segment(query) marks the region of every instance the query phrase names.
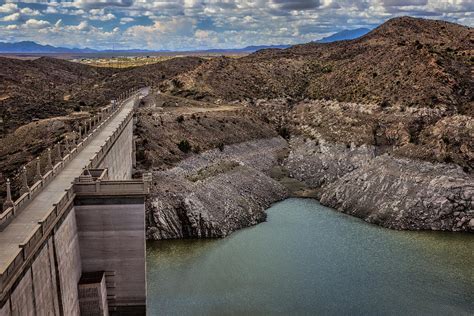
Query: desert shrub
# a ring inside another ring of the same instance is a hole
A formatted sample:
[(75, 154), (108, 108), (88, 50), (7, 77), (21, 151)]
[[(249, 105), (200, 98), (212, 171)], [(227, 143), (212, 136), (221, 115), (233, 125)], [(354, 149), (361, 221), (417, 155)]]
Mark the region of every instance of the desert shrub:
[(181, 140), (180, 143), (177, 144), (178, 148), (184, 153), (186, 153), (190, 152), (192, 147), (191, 147), (190, 143), (186, 140)]
[(223, 144), (222, 142), (218, 144), (217, 148), (222, 152), (223, 151), (225, 146), (224, 143)]
[(80, 112), (81, 111), (81, 107), (79, 104), (74, 106), (74, 111), (76, 112)]
[(174, 79), (173, 78), (172, 83), (174, 86), (175, 87), (178, 89), (182, 88), (183, 86), (182, 82), (178, 81), (180, 80)]
[(290, 137), (291, 136), (290, 133), (289, 129), (286, 127), (281, 127), (277, 129), (278, 134), (285, 139), (287, 139), (287, 141)]
[(390, 106), (390, 104), (388, 100), (387, 99), (383, 100), (380, 104), (381, 109), (382, 108), (386, 108)]
[(416, 40), (415, 43), (416, 50), (417, 48), (418, 50), (423, 48), (423, 44), (420, 43), (419, 40)]
[(184, 117), (185, 116), (181, 115), (177, 117), (176, 120), (178, 123), (182, 123), (184, 121)]
[(332, 71), (332, 66), (328, 65), (327, 65), (323, 67), (322, 67), (321, 71), (323, 72), (321, 73), (331, 73)]

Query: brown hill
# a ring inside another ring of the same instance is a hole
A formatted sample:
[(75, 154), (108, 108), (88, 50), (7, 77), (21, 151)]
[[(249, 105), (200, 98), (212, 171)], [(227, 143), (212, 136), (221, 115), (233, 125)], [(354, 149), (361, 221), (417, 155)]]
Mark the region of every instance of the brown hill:
[(366, 103), (376, 103), (383, 106), (402, 107), (425, 107), (438, 108), (469, 115), (473, 114), (473, 98), (474, 32), (471, 28), (447, 22), (403, 17), (390, 20), (365, 36), (356, 40), (336, 42), (328, 44), (311, 43), (292, 47), (284, 50), (269, 49), (261, 51), (240, 59), (221, 58), (212, 60), (189, 72), (181, 75), (163, 85), (163, 89), (177, 94), (191, 96), (198, 98), (222, 98), (227, 100), (258, 99), (269, 99), (281, 97), (320, 99), (331, 99), (340, 101)]
[(129, 89), (158, 83), (166, 79), (192, 69), (201, 63), (201, 59), (196, 57), (176, 58), (159, 63), (140, 67), (125, 69), (99, 68), (57, 59), (45, 57), (34, 60), (20, 60), (0, 57), (0, 131), (9, 132), (21, 125), (31, 122), (35, 118), (42, 119), (66, 114), (72, 111), (77, 105), (95, 107), (104, 105), (124, 91)]

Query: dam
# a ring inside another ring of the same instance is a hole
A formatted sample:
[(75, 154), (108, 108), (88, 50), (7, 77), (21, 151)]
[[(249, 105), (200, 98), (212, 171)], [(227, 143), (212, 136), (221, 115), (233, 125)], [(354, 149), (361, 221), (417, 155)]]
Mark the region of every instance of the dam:
[(59, 158), (54, 163), (49, 150), (46, 168), (42, 168), (38, 157), (35, 182), (29, 186), (25, 171), (20, 197), (13, 202), (10, 184), (7, 180), (7, 196), (0, 216), (0, 315), (144, 315), (146, 311), (145, 230), (145, 213), (144, 198), (148, 191), (149, 175), (144, 175), (142, 179), (132, 179), (132, 170), (134, 162), (133, 118), (134, 110), (146, 89), (128, 91), (87, 122), (85, 130), (79, 132), (79, 138), (71, 143), (66, 140), (59, 148)]

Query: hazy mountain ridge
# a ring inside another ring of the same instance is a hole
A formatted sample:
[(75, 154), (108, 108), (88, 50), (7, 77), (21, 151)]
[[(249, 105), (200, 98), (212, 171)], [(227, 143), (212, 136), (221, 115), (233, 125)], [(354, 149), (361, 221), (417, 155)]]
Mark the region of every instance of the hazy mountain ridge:
[[(52, 54), (56, 53), (57, 54), (97, 53), (126, 53), (169, 52), (169, 50), (130, 49), (111, 50), (111, 49), (102, 50), (87, 48), (74, 48), (58, 47), (50, 45), (42, 45), (32, 41), (23, 41), (21, 42), (0, 42), (0, 53), (13, 53)], [(215, 53), (227, 53), (231, 52), (240, 53), (250, 53), (265, 49), (285, 49), (292, 46), (288, 44), (281, 44), (279, 45), (253, 45), (240, 48), (217, 49), (195, 50), (200, 52)], [(358, 29), (341, 31), (317, 41), (315, 42), (326, 43), (343, 40), (347, 40), (357, 38), (368, 33), (371, 29), (361, 28)]]
[(328, 43), (336, 41), (346, 40), (350, 40), (358, 38), (365, 35), (371, 31), (370, 29), (366, 28), (359, 28), (355, 29), (349, 30), (344, 30), (336, 33), (332, 35), (328, 36), (316, 41), (316, 42), (321, 43)]
[[(114, 52), (119, 53), (137, 53), (156, 52), (152, 50), (140, 49), (112, 50), (110, 49), (104, 50), (100, 50), (88, 48), (74, 48), (58, 47), (50, 45), (42, 45), (32, 41), (23, 41), (21, 42), (16, 42), (12, 43), (6, 42), (0, 42), (0, 53), (16, 53), (20, 54), (24, 53), (41, 54), (73, 54), (82, 53), (86, 54), (91, 53), (110, 53)], [(159, 50), (159, 52), (163, 52), (163, 50)]]

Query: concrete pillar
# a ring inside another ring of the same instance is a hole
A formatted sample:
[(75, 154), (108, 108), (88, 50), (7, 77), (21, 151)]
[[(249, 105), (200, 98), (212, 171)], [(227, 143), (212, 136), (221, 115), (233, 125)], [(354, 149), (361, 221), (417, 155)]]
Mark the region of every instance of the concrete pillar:
[(53, 166), (52, 159), (51, 149), (49, 147), (47, 150), (47, 158), (48, 160), (47, 165), (47, 169), (49, 170), (53, 170)]
[(27, 170), (25, 166), (23, 166), (21, 174), (22, 182), (22, 183), (20, 191), (21, 194), (28, 193), (30, 192), (30, 189), (28, 185), (27, 176)]
[(14, 207), (14, 204), (12, 199), (11, 192), (10, 180), (8, 179), (7, 178), (6, 185), (6, 192), (7, 194), (6, 199), (3, 205), (3, 210), (5, 210), (11, 207)]
[(58, 142), (56, 149), (57, 147), (57, 153), (56, 162), (58, 162), (62, 161), (61, 146), (60, 142), (59, 144)]
[(43, 180), (41, 172), (40, 158), (38, 157), (37, 156), (36, 163), (36, 172), (34, 180), (35, 182)]
[(70, 153), (71, 152), (70, 147), (68, 140), (68, 138), (66, 135), (65, 140), (65, 150), (68, 152), (66, 153)]
[(78, 132), (79, 141), (82, 137), (82, 129), (81, 125), (79, 125)]

